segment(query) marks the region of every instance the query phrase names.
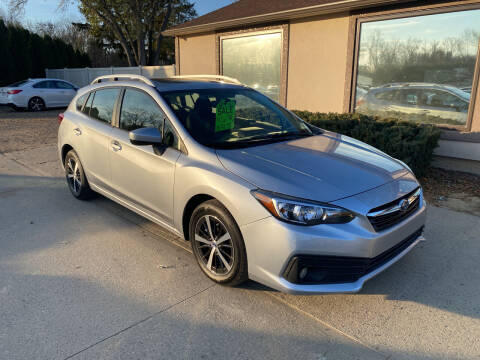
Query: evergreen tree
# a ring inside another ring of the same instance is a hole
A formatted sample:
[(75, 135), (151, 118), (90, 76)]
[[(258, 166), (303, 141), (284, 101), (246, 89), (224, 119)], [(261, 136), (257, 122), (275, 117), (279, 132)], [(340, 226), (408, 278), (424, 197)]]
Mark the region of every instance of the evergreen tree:
[(4, 86), (23, 79), (44, 77), (46, 68), (84, 67), (91, 66), (91, 61), (87, 54), (77, 51), (69, 44), (59, 39), (52, 39), (49, 35), (40, 36), (27, 30), (16, 24), (7, 24), (0, 18), (0, 86)]

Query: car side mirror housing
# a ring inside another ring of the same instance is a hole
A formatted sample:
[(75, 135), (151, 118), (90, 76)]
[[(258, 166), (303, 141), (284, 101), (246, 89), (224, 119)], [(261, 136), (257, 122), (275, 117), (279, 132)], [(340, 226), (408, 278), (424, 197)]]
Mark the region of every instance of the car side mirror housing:
[(145, 128), (140, 128), (133, 130), (129, 132), (129, 136), (130, 142), (134, 145), (158, 145), (162, 144), (162, 135), (158, 129), (153, 127), (143, 127)]

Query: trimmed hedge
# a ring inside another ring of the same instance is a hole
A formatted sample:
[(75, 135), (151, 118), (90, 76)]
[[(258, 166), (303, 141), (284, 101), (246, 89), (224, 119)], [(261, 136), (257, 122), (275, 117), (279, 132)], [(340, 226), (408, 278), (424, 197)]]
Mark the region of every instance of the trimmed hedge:
[(44, 36), (40, 36), (27, 30), (16, 24), (7, 24), (0, 18), (0, 86), (5, 86), (14, 82), (30, 78), (41, 78), (45, 77), (45, 68), (83, 67), (90, 66), (91, 62), (88, 54), (76, 50), (69, 44), (60, 39), (52, 38), (48, 35)]
[(392, 119), (381, 119), (367, 115), (359, 114), (315, 113), (304, 111), (294, 111), (298, 116), (314, 126), (327, 130), (349, 136), (375, 147), (393, 157), (403, 161), (408, 164), (417, 176), (423, 176), (429, 167), (433, 157), (433, 151), (438, 146), (438, 142), (440, 135), (440, 129), (432, 125), (426, 125)]

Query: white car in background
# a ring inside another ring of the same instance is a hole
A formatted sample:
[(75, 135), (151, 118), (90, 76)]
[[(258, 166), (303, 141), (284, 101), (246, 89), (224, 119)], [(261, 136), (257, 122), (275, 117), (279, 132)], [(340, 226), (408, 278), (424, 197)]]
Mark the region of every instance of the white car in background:
[(77, 92), (78, 87), (71, 83), (60, 79), (38, 78), (40, 79), (31, 79), (20, 81), (5, 87), (0, 88), (0, 105), (8, 105), (16, 110), (25, 108), (31, 111), (41, 111), (47, 108), (62, 107), (67, 107)]

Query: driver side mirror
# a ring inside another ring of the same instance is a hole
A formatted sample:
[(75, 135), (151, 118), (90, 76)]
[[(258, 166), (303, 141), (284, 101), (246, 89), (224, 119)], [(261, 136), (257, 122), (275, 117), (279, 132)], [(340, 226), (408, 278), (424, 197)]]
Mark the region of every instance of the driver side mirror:
[(134, 145), (158, 145), (162, 144), (162, 135), (158, 129), (153, 127), (147, 127), (143, 128), (139, 128), (129, 132), (129, 136), (130, 142)]

